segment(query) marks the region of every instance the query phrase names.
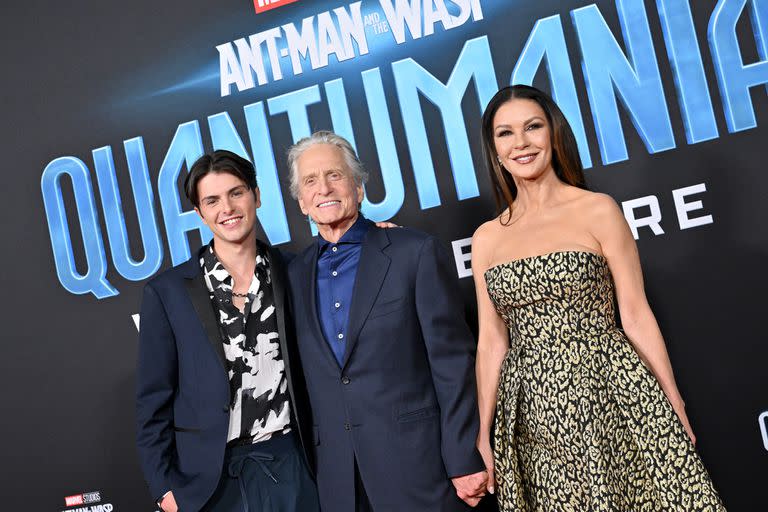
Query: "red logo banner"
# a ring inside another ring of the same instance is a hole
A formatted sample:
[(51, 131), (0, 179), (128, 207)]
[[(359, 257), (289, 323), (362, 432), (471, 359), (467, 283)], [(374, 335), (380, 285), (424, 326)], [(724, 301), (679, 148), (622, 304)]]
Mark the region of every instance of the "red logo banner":
[(257, 14), (285, 5), (293, 3), (299, 0), (253, 0), (254, 6)]
[(67, 507), (77, 505), (82, 505), (84, 502), (82, 493), (78, 495), (76, 495), (65, 497), (65, 504)]

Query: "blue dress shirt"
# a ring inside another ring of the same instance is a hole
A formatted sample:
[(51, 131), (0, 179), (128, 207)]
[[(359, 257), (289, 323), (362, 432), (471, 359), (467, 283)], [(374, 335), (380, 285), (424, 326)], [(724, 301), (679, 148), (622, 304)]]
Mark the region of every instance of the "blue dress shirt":
[(346, 346), (347, 327), (354, 284), (362, 248), (362, 242), (369, 228), (374, 223), (360, 216), (337, 243), (331, 243), (318, 236), (317, 284), (316, 291), (317, 313), (324, 336), (340, 366), (342, 365)]

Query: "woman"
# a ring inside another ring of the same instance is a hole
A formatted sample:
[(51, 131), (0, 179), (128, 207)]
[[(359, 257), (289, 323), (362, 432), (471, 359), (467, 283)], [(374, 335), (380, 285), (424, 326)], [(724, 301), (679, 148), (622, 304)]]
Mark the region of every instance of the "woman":
[[(609, 196), (587, 191), (575, 139), (561, 111), (547, 95), (531, 87), (519, 85), (500, 90), (489, 103), (482, 120), (482, 133), (487, 163), (501, 215), (479, 227), (472, 240), (472, 265), (476, 285), (480, 328), (477, 361), (477, 375), (481, 424), (478, 446), (491, 476), (495, 475), (501, 511), (721, 511), (725, 510), (694, 448), (695, 441), (660, 332), (646, 299), (636, 244), (621, 211)], [(625, 331), (617, 329), (614, 318), (614, 295)], [(496, 419), (492, 453), (490, 435), (495, 411)]]

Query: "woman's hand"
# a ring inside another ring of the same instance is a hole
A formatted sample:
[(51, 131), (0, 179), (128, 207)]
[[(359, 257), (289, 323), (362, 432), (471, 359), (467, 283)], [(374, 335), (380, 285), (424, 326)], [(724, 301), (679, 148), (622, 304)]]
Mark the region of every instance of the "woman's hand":
[(490, 444), (490, 439), (486, 436), (482, 436), (478, 438), (477, 445), (478, 450), (484, 462), (488, 476), (487, 489), (490, 494), (495, 494), (495, 484), (494, 461), (493, 453)]
[(685, 430), (691, 441), (694, 446), (696, 445), (696, 438), (693, 432), (685, 410), (685, 405), (682, 399), (672, 400), (671, 403), (673, 409), (677, 415), (681, 422)]

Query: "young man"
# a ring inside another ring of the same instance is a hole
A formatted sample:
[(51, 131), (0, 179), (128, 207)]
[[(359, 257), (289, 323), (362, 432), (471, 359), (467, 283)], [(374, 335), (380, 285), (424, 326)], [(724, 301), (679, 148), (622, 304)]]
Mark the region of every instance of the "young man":
[(348, 141), (329, 132), (319, 132), (298, 142), (289, 153), (292, 194), (298, 199), (302, 212), (315, 220), (320, 237), (307, 250), (292, 260), (289, 269), (299, 351), (308, 386), (313, 422), (313, 447), (321, 509), (334, 512), (374, 511), (385, 512), (460, 511), (477, 504), (486, 489), (487, 474), (475, 446), (479, 425), (474, 376), (474, 340), (464, 320), (464, 310), (448, 255), (435, 238), (411, 229), (379, 229), (359, 214), (366, 174)]
[(233, 153), (220, 150), (200, 158), (191, 168), (184, 189), (200, 217), (213, 233), (213, 240), (186, 262), (163, 273), (146, 284), (142, 305), (137, 381), (137, 443), (145, 479), (163, 511), (229, 511), (310, 512), (319, 510), (316, 491), (300, 446), (306, 440), (298, 425), (304, 402), (302, 372), (291, 371), (294, 360), (291, 320), (286, 309), (283, 255), (257, 239), (254, 230), (260, 201), (253, 164)]

